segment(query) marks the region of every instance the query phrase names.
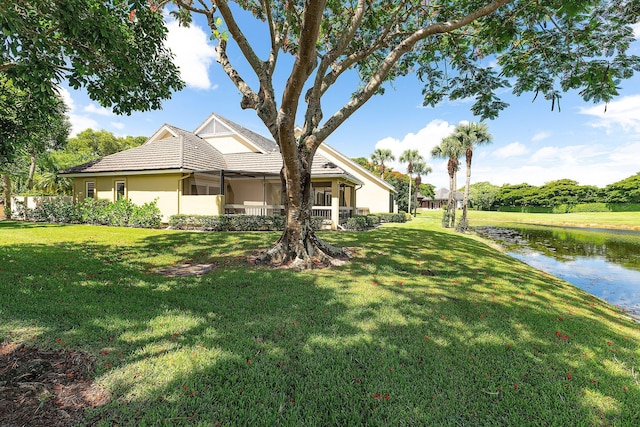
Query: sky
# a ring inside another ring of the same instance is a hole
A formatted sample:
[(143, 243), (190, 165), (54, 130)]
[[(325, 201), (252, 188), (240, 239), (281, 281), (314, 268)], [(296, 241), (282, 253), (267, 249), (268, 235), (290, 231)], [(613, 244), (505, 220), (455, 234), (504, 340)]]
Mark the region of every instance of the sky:
[[(581, 184), (602, 187), (640, 172), (640, 73), (621, 83), (620, 96), (607, 105), (587, 103), (575, 93), (565, 93), (560, 102), (560, 110), (552, 110), (549, 102), (529, 94), (516, 97), (507, 92), (500, 96), (511, 105), (496, 119), (487, 122), (493, 140), (491, 144), (479, 147), (474, 151), (471, 183), (487, 181), (495, 185), (527, 183), (538, 186), (553, 180), (568, 178)], [(89, 99), (85, 90), (74, 91), (63, 85), (61, 92), (68, 106), (73, 136), (87, 128), (107, 130), (119, 136), (150, 136), (165, 123), (192, 131), (212, 113), (216, 113), (270, 138), (267, 130), (254, 111), (240, 109), (240, 95), (216, 61), (216, 53), (205, 23), (196, 20), (189, 28), (181, 27), (167, 15), (166, 22), (169, 30), (167, 42), (173, 53), (187, 87), (163, 103), (162, 110), (119, 116)], [(438, 188), (449, 188), (445, 160), (431, 158), (430, 151), (462, 121), (478, 121), (470, 111), (471, 101), (444, 102), (433, 108), (422, 106), (422, 85), (415, 75), (408, 75), (387, 86), (384, 95), (374, 97), (336, 130), (325, 142), (349, 157), (370, 157), (376, 148), (390, 148), (397, 159), (406, 149), (418, 149), (433, 171), (422, 180)], [(354, 76), (347, 76), (347, 81), (329, 91), (323, 101), (324, 118), (328, 118), (346, 102), (359, 83)], [(260, 53), (265, 37), (253, 25), (248, 32)], [(406, 166), (396, 161), (389, 164), (396, 170), (406, 173)], [(631, 52), (640, 56), (640, 41), (635, 41)], [(239, 54), (231, 52), (230, 60), (241, 65)], [(464, 170), (458, 177), (458, 187), (464, 186)], [(636, 38), (640, 39), (640, 23), (634, 26)], [(283, 72), (277, 81), (282, 84), (287, 75)]]

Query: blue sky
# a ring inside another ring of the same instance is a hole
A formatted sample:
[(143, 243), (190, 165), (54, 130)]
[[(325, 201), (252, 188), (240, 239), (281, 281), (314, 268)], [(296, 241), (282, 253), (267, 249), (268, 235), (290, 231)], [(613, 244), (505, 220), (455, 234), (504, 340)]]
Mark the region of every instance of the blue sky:
[[(566, 93), (561, 100), (561, 112), (551, 110), (551, 104), (541, 99), (533, 101), (533, 93), (515, 97), (506, 92), (502, 98), (511, 105), (496, 119), (488, 122), (493, 144), (478, 148), (473, 159), (472, 182), (488, 181), (496, 185), (526, 183), (540, 185), (553, 180), (565, 178), (573, 179), (584, 185), (596, 185), (601, 187), (640, 172), (640, 74), (622, 83), (621, 95), (607, 106), (585, 103), (574, 93)], [(266, 136), (268, 132), (253, 110), (241, 110), (239, 93), (220, 68), (207, 28), (197, 22), (189, 28), (180, 27), (168, 18), (169, 42), (188, 87), (164, 103), (163, 110), (118, 116), (89, 99), (86, 92), (61, 88), (69, 108), (73, 135), (87, 128), (108, 130), (117, 135), (151, 136), (164, 122), (193, 131), (210, 113), (215, 112)], [(471, 102), (445, 102), (434, 108), (422, 107), (421, 82), (412, 74), (391, 84), (384, 95), (374, 97), (325, 141), (349, 157), (369, 157), (376, 148), (390, 148), (398, 158), (405, 149), (418, 149), (434, 171), (422, 180), (439, 187), (449, 187), (445, 161), (431, 158), (429, 153), (459, 122), (477, 120), (470, 111)], [(357, 79), (351, 76), (349, 81), (329, 92), (323, 102), (325, 118), (330, 117), (357, 87)], [(396, 162), (390, 166), (405, 173), (405, 166)], [(640, 42), (635, 42), (632, 52), (640, 56)], [(261, 33), (254, 32), (251, 36), (260, 44)], [(458, 186), (464, 185), (464, 171), (458, 179)], [(635, 34), (640, 37), (640, 24), (635, 24)], [(230, 56), (232, 61), (239, 62), (238, 54)]]

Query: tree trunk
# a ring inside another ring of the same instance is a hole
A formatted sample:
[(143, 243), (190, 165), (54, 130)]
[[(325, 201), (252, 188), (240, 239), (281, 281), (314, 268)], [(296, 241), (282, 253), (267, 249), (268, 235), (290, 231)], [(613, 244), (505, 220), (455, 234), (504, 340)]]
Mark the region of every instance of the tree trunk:
[(4, 200), (5, 198), (4, 212), (6, 219), (11, 219), (12, 215), (11, 183), (10, 176), (6, 173), (2, 175), (3, 186)]
[(467, 149), (466, 156), (466, 181), (463, 202), (463, 207), (462, 218), (456, 230), (464, 232), (468, 229), (467, 211), (468, 207), (469, 190), (471, 173), (472, 151)]
[(30, 154), (30, 164), (28, 176), (27, 186), (29, 190), (33, 189), (34, 178), (36, 166), (36, 155), (34, 154)]
[(409, 177), (409, 184), (408, 203), (408, 207), (407, 211), (410, 215), (411, 211), (411, 198), (412, 194), (411, 190), (412, 186), (412, 178), (410, 174)]
[[(311, 223), (313, 202), (312, 198), (310, 173), (312, 156), (298, 153), (299, 167), (288, 169), (285, 165), (281, 172), (282, 187), (285, 194), (285, 209), (286, 221), (284, 231), (274, 246), (261, 254), (256, 259), (256, 263), (263, 263), (275, 266), (285, 266), (295, 269), (307, 269), (327, 266), (347, 257), (347, 251), (328, 244), (317, 237)], [(300, 185), (296, 186), (297, 181)]]

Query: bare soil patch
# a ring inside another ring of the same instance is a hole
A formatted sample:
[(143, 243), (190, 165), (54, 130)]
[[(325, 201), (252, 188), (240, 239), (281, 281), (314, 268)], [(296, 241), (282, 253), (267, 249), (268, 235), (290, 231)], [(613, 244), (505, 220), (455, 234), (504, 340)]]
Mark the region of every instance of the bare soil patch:
[(93, 362), (85, 353), (62, 350), (44, 350), (13, 343), (2, 343), (0, 347), (0, 426), (6, 427), (21, 426), (70, 426), (83, 422), (86, 409), (103, 406), (111, 400), (110, 394), (92, 381), (90, 375), (93, 369)]

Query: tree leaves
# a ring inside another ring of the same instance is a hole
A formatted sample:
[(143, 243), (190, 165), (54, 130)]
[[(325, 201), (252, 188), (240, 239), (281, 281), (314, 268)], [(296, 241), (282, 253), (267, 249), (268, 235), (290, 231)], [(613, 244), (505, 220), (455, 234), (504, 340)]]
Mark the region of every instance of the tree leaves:
[(144, 1), (129, 1), (130, 7), (120, 2), (98, 2), (90, 0), (68, 0), (64, 2), (49, 2), (42, 0), (28, 0), (19, 2), (0, 0), (0, 8), (3, 12), (0, 21), (5, 42), (0, 49), (0, 68), (19, 88), (28, 88), (41, 98), (54, 96), (54, 85), (67, 78), (72, 88), (86, 87), (90, 97), (119, 114), (160, 108), (162, 100), (168, 99), (173, 91), (182, 89), (185, 85), (179, 78), (178, 68), (172, 63), (171, 53), (163, 44), (167, 31), (161, 14)]

